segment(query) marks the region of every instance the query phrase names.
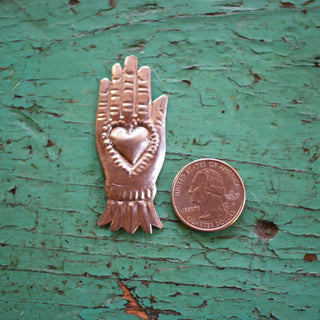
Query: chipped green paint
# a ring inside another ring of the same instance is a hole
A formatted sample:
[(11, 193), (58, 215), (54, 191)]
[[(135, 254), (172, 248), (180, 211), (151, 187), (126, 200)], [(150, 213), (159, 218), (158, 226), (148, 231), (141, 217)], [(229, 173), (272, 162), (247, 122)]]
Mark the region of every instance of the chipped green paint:
[[(320, 1), (241, 1), (237, 0), (189, 1), (50, 1), (2, 0), (0, 4), (1, 15), (0, 176), (1, 182), (0, 227), (1, 319), (138, 319), (146, 316), (150, 319), (319, 319), (319, 281), (320, 139), (319, 110), (320, 66)], [(159, 190), (154, 204), (165, 228), (148, 235), (139, 230), (133, 236), (121, 231), (112, 234), (107, 228), (97, 228), (96, 222), (105, 205), (104, 178), (95, 149), (94, 124), (99, 79), (110, 76), (110, 66), (130, 54), (137, 55), (140, 65), (149, 65), (152, 70), (153, 97), (169, 94), (166, 160), (157, 184)], [(238, 170), (246, 185), (247, 203), (242, 215), (234, 225), (218, 233), (205, 234), (188, 229), (177, 220), (171, 208), (169, 192), (173, 178), (183, 165), (201, 157), (211, 157), (225, 160)]]

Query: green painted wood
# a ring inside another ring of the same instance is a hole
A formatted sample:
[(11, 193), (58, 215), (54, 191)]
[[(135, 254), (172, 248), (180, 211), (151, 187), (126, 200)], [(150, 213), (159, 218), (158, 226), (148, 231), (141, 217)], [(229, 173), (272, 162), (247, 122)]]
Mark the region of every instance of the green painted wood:
[[(0, 4), (1, 87), (0, 132), (0, 222), (1, 319), (279, 319), (319, 319), (319, 286), (320, 136), (319, 113), (320, 63), (320, 1), (246, 1), (230, 0), (185, 2), (181, 1), (50, 1), (2, 0)], [(97, 228), (96, 222), (105, 206), (104, 179), (94, 144), (94, 125), (99, 79), (110, 75), (112, 63), (122, 62), (130, 53), (139, 57), (139, 65), (151, 66), (153, 98), (168, 93), (167, 140), (166, 160), (157, 183), (159, 189), (154, 205), (165, 228), (148, 235), (139, 230), (133, 236), (121, 231), (113, 233), (106, 228)], [(243, 178), (247, 192), (247, 204), (239, 220), (232, 227), (217, 233), (205, 234), (188, 229), (177, 220), (170, 205), (170, 188), (174, 176), (185, 164), (202, 157), (220, 158), (231, 164)]]

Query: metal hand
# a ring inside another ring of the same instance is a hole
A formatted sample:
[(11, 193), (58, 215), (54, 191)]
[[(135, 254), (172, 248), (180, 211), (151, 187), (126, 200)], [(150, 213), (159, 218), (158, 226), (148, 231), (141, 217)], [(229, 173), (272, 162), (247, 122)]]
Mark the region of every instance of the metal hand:
[(155, 184), (163, 163), (165, 154), (165, 120), (167, 104), (167, 96), (161, 96), (152, 102), (151, 98), (150, 67), (144, 66), (137, 70), (137, 57), (130, 56), (125, 59), (124, 69), (118, 64), (113, 65), (111, 83), (107, 78), (101, 79), (100, 86), (96, 120), (96, 145), (102, 167), (106, 178), (105, 189), (108, 199), (107, 205), (97, 225), (104, 225), (111, 222), (110, 230), (115, 231), (122, 227), (133, 234), (140, 224), (147, 233), (152, 233), (152, 225), (158, 228), (163, 228), (154, 208), (153, 201), (156, 191)]

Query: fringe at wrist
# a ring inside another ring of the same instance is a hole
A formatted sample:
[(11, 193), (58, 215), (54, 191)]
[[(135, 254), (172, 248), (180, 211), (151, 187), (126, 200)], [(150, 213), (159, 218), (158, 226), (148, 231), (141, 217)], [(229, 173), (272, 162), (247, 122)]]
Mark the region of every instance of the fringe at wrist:
[(140, 225), (144, 231), (148, 233), (152, 233), (152, 226), (161, 229), (163, 226), (159, 218), (158, 218), (152, 199), (148, 200), (122, 201), (108, 200), (104, 211), (97, 223), (100, 227), (111, 222), (110, 231), (116, 231), (122, 227), (129, 233), (134, 233)]

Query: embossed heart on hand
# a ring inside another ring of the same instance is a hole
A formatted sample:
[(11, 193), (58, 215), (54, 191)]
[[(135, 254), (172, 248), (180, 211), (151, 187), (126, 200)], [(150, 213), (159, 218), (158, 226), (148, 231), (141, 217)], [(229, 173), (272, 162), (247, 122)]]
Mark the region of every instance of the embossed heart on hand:
[(145, 151), (149, 144), (149, 134), (148, 130), (144, 127), (137, 127), (133, 129), (126, 130), (125, 128), (121, 127), (115, 127), (110, 134), (110, 138), (116, 150), (129, 162), (133, 165), (138, 161)]

